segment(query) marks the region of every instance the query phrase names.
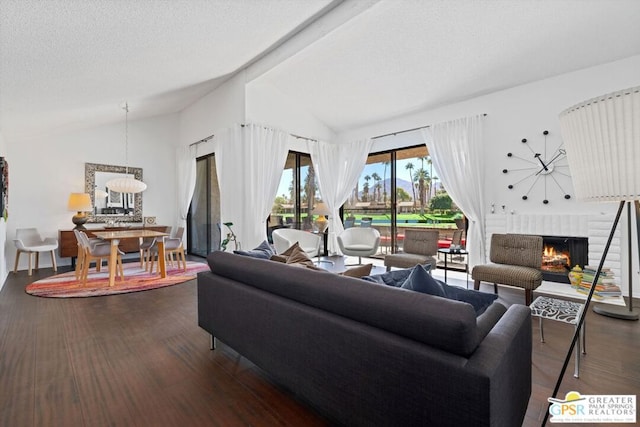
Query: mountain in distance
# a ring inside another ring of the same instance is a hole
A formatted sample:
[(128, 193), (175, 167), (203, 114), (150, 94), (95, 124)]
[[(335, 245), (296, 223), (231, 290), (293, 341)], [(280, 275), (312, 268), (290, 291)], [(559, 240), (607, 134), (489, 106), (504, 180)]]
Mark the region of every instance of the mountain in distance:
[[(401, 188), (408, 194), (413, 197), (412, 183), (408, 181), (404, 180), (400, 178), (401, 179), (396, 179), (396, 187)], [(384, 193), (385, 188), (389, 196), (391, 193), (391, 179), (387, 177), (387, 179), (380, 182), (383, 186), (380, 193)], [(370, 180), (369, 184), (370, 188), (370, 195), (373, 194), (375, 184), (376, 184), (374, 180)], [(362, 199), (362, 184), (360, 184), (359, 191), (359, 198)]]

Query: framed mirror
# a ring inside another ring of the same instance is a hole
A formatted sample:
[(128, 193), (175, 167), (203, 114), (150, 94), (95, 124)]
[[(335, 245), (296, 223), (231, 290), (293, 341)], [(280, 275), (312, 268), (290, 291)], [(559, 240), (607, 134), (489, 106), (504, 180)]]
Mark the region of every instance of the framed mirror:
[(90, 195), (94, 208), (93, 212), (88, 213), (88, 222), (106, 222), (115, 220), (127, 222), (142, 222), (142, 193), (132, 194), (114, 192), (107, 187), (106, 183), (112, 179), (128, 175), (142, 181), (142, 168), (108, 165), (89, 163), (85, 163), (85, 192)]

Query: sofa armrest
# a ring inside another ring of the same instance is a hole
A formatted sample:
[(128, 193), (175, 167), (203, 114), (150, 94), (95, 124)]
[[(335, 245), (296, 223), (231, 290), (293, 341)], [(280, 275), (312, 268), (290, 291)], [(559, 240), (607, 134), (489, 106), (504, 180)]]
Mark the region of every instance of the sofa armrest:
[(467, 367), (472, 371), (477, 371), (487, 376), (487, 381), (490, 381), (490, 396), (486, 396), (490, 403), (490, 414), (485, 414), (492, 419), (491, 426), (510, 426), (521, 425), (526, 411), (531, 391), (531, 371), (532, 347), (531, 310), (526, 306), (517, 304), (511, 306), (486, 336), (470, 359)]

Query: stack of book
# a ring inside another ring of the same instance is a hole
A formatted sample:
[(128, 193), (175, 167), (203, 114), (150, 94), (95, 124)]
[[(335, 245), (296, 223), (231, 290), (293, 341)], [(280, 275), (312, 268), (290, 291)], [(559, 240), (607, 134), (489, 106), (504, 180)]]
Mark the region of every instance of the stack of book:
[[(604, 267), (602, 270), (597, 282), (595, 285), (594, 298), (603, 298), (608, 297), (621, 296), (621, 289), (615, 282), (614, 274), (610, 268)], [(594, 281), (597, 268), (589, 266), (585, 266), (583, 270), (582, 279), (577, 289), (580, 293), (588, 294), (591, 288), (594, 284)]]

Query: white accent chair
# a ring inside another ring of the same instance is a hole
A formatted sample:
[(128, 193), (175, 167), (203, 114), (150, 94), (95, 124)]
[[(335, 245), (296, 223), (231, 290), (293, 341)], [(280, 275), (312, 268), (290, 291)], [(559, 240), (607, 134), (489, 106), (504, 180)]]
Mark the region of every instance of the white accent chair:
[(48, 238), (42, 239), (37, 229), (38, 228), (22, 228), (20, 229), (16, 229), (16, 238), (13, 240), (17, 250), (14, 268), (14, 272), (16, 274), (21, 253), (27, 253), (29, 258), (28, 269), (28, 275), (32, 276), (32, 254), (35, 254), (35, 269), (39, 269), (39, 252), (50, 252), (54, 272), (57, 272), (56, 260), (54, 251), (58, 248), (58, 241), (54, 238)]
[(280, 254), (293, 245), (298, 242), (301, 249), (311, 258), (318, 256), (320, 251), (321, 239), (321, 235), (301, 230), (289, 228), (281, 228), (273, 231), (272, 235), (275, 248), (277, 253)]
[(348, 256), (358, 256), (358, 265), (362, 265), (361, 257), (363, 256), (367, 257), (376, 254), (378, 250), (380, 242), (380, 234), (377, 229), (370, 227), (354, 227), (343, 230), (337, 237), (338, 244), (342, 253)]

